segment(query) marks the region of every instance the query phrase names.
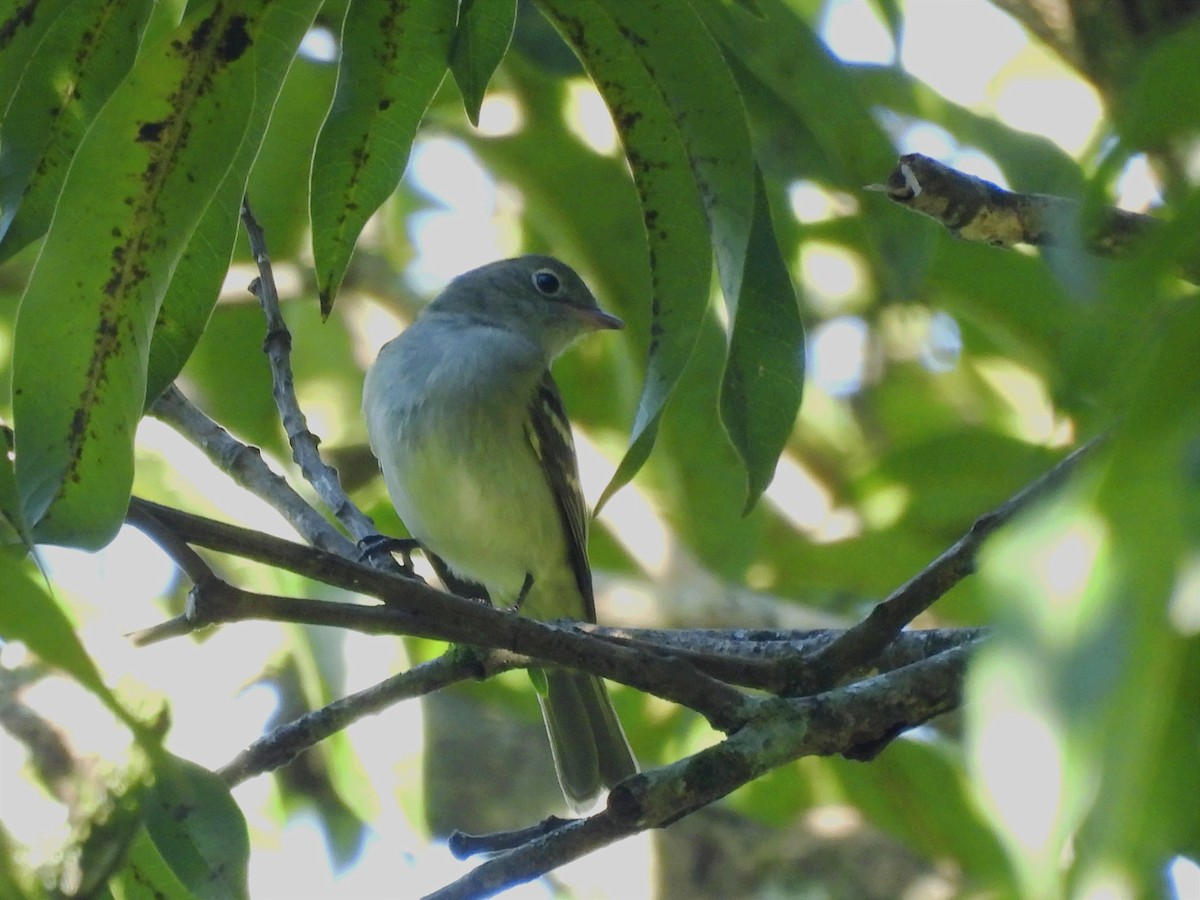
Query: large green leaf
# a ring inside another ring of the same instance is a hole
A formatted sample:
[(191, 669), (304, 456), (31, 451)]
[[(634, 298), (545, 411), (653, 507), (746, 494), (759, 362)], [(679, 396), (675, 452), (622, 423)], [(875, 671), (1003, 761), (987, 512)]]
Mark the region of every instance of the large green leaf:
[(342, 55), (335, 97), (317, 143), (312, 172), (311, 203), (314, 260), (323, 313), (328, 315), (363, 225), (393, 191), (403, 173), (417, 127), (446, 72), (455, 23), (455, 4), (442, 0), (393, 1), (384, 3), (354, 3), (349, 6), (342, 33)]
[(731, 303), (739, 294), (755, 206), (755, 171), (745, 112), (733, 78), (717, 45), (686, 0), (647, 0), (639, 3), (613, 2), (608, 6), (617, 29), (635, 51), (665, 102), (684, 146), (706, 216), (723, 291)]
[[(653, 319), (646, 378), (633, 427), (630, 446), (599, 505), (637, 472), (650, 453), (665, 404), (692, 352), (707, 305), (711, 270), (711, 254), (686, 142), (673, 109), (612, 11), (622, 4), (608, 5), (592, 0), (539, 0), (539, 7), (576, 51), (606, 102), (623, 143), (641, 202), (650, 254), (653, 284)], [(678, 21), (685, 32), (692, 28), (686, 16)], [(690, 16), (685, 5), (675, 7)]]
[(720, 392), (721, 418), (746, 467), (748, 484), (745, 512), (753, 507), (771, 481), (779, 457), (791, 433), (802, 395), (805, 367), (805, 341), (797, 295), (773, 231), (766, 192), (761, 176), (757, 177), (754, 221), (745, 268), (733, 317), (729, 351)]
[(13, 366), (16, 474), (27, 516), (39, 541), (97, 547), (109, 541), (123, 518), (132, 479), (132, 437), (143, 406), (150, 335), (172, 273), (212, 197), (237, 155), (255, 106), (258, 24), (272, 3), (244, 1), (221, 3), (206, 15), (191, 16), (167, 40), (144, 53), (89, 129), (71, 166), (54, 219), (27, 286), (18, 317)]
[(781, 0), (759, 0), (766, 16), (759, 20), (711, 0), (696, 0), (696, 6), (709, 28), (726, 49), (780, 97), (812, 131), (826, 155), (838, 163), (842, 186), (854, 189), (880, 179), (879, 174), (889, 172), (896, 153), (842, 65), (811, 28)]
[(181, 371), (206, 326), (226, 273), (237, 233), (239, 212), (249, 170), (256, 157), (279, 93), (300, 42), (321, 6), (320, 0), (297, 0), (269, 5), (258, 19), (248, 24), (256, 49), (253, 102), (241, 147), (198, 224), (185, 251), (176, 266), (156, 320), (149, 357), (145, 405), (150, 405)]
[(42, 38), (0, 123), (0, 262), (45, 233), (74, 152), (93, 119), (132, 66), (153, 4), (150, 0), (76, 0), (68, 13), (58, 16)]
[(146, 829), (156, 849), (171, 872), (195, 897), (214, 900), (248, 897), (247, 877), (249, 853), (249, 837), (245, 819), (224, 782), (214, 773), (192, 762), (164, 754), (155, 764), (155, 781), (147, 795), (144, 807)]
[(450, 55), (450, 68), (462, 95), (466, 112), (472, 124), (478, 125), (480, 109), (488, 83), (507, 50), (512, 37), (516, 14), (516, 0), (462, 0)]

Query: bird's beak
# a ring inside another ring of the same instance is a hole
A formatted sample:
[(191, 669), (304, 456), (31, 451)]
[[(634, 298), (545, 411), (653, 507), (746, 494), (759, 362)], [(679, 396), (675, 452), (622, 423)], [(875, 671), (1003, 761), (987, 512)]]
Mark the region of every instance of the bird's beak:
[(624, 328), (624, 323), (621, 319), (598, 308), (592, 309), (581, 309), (580, 313), (585, 322), (595, 330), (619, 330)]

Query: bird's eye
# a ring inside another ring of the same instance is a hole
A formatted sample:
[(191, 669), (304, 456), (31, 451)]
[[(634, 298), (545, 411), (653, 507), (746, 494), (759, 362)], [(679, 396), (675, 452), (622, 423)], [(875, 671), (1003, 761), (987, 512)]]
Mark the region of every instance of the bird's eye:
[(535, 287), (540, 293), (546, 296), (553, 296), (558, 294), (562, 286), (559, 277), (552, 271), (548, 269), (539, 269), (533, 273), (532, 280)]

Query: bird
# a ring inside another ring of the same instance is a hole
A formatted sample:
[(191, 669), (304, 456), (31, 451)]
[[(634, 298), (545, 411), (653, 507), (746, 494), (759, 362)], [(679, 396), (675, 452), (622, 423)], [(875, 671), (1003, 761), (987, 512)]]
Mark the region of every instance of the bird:
[[(448, 588), (540, 620), (597, 620), (587, 547), (589, 511), (582, 494), (570, 423), (549, 365), (576, 340), (592, 332), (624, 328), (622, 320), (602, 310), (586, 283), (570, 266), (548, 255), (528, 255), (490, 263), (455, 277), (403, 332), (383, 346), (364, 379), (363, 408), (371, 448), (378, 460), (392, 504)], [(533, 677), (551, 748), (557, 777), (568, 806), (577, 814), (592, 808), (602, 793), (638, 771), (638, 765), (603, 682), (596, 676), (556, 667)]]

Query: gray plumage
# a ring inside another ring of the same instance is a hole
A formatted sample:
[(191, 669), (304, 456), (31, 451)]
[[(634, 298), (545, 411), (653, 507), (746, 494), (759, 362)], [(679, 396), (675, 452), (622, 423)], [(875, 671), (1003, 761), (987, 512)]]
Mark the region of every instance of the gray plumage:
[[(588, 511), (580, 491), (571, 432), (548, 365), (577, 338), (594, 330), (623, 327), (618, 319), (600, 310), (591, 292), (571, 268), (548, 256), (527, 256), (486, 265), (456, 278), (399, 337), (385, 345), (365, 379), (363, 405), (372, 449), (379, 460), (391, 499), (410, 532), (453, 576), (483, 586), (496, 606), (509, 606), (521, 598), (520, 612), (535, 618), (596, 620), (587, 550)], [(638, 770), (601, 680), (565, 670), (546, 671), (546, 693), (539, 695), (560, 783), (570, 806), (577, 811), (589, 807), (601, 791)]]

